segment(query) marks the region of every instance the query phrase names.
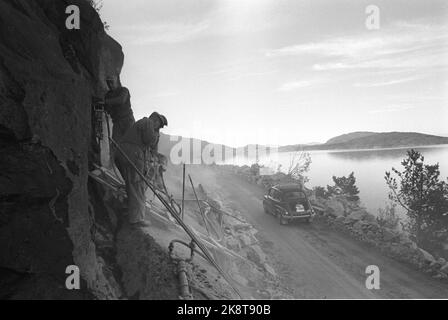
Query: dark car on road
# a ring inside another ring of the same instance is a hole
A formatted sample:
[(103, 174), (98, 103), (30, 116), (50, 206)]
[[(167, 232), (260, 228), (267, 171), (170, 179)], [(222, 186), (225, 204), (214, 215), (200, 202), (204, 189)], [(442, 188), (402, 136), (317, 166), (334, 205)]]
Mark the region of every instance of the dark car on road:
[(299, 184), (285, 184), (283, 185), (277, 185), (269, 189), (268, 193), (264, 196), (263, 205), (265, 213), (275, 215), (278, 219), (280, 224), (287, 224), (291, 221), (296, 220), (300, 220), (305, 222), (309, 222), (314, 214), (314, 211), (304, 190)]

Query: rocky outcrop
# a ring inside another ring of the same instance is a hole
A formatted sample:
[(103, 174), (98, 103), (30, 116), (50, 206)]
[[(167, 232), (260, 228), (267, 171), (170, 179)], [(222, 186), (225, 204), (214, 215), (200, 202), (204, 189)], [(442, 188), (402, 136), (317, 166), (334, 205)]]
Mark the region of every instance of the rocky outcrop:
[[(103, 95), (105, 88), (104, 78), (106, 74), (120, 72), (123, 62), (123, 55), (120, 45), (106, 34), (98, 14), (85, 0), (2, 0), (0, 4), (0, 150), (0, 264), (1, 282), (12, 281), (17, 284), (0, 292), (4, 297), (19, 297), (25, 291), (23, 283), (38, 283), (42, 290), (35, 290), (33, 298), (61, 298), (60, 289), (65, 284), (65, 267), (74, 263), (80, 268), (85, 296), (92, 294), (97, 298), (116, 298), (120, 295), (105, 273), (104, 259), (99, 256), (92, 236), (98, 214), (95, 210), (89, 207), (88, 177), (89, 163), (98, 156), (92, 137), (91, 112), (92, 97)], [(81, 12), (81, 30), (69, 30), (65, 29), (66, 7), (72, 4), (78, 5)], [(80, 293), (72, 293), (78, 298)]]
[(119, 264), (122, 275), (125, 296), (135, 299), (156, 300), (178, 299), (178, 284), (174, 276), (175, 272), (174, 265), (165, 252), (161, 251), (150, 235), (142, 229), (130, 230), (131, 227), (125, 227), (120, 229), (117, 239), (117, 263)]

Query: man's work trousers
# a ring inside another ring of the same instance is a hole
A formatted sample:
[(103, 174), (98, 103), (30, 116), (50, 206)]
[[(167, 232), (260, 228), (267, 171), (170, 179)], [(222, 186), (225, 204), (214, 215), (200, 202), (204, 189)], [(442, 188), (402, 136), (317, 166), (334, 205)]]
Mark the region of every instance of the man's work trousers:
[[(112, 137), (115, 142), (119, 143), (121, 139), (129, 128), (135, 123), (135, 121), (133, 115), (128, 115), (130, 116), (127, 116), (117, 120), (113, 120), (113, 122)], [(111, 156), (115, 163), (115, 155), (120, 152), (118, 152), (113, 144), (111, 144), (110, 150)]]
[[(128, 217), (130, 223), (137, 223), (145, 220), (145, 215), (146, 207), (145, 203), (146, 199), (145, 194), (147, 187), (144, 181), (140, 176), (124, 157), (121, 153), (117, 151), (115, 158), (116, 165), (125, 181), (128, 200)], [(125, 152), (129, 159), (133, 162), (140, 172), (146, 175), (145, 152), (141, 147), (135, 144), (125, 143), (124, 142), (120, 144), (121, 149)]]

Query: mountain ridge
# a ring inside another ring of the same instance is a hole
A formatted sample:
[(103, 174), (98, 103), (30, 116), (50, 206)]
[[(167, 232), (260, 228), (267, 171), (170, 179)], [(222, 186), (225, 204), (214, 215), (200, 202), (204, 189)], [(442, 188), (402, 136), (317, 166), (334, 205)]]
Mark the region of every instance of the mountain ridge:
[[(398, 132), (400, 131), (384, 132), (355, 131), (330, 138), (327, 142), (323, 143), (309, 144), (297, 144), (278, 146), (278, 152), (291, 152), (303, 150), (333, 150), (356, 149), (372, 149), (389, 148), (412, 147), (431, 145), (435, 145), (448, 144), (448, 137), (434, 135), (415, 132)], [(220, 146), (224, 148), (223, 151), (235, 153), (243, 149), (246, 154), (250, 146), (260, 148), (265, 146), (257, 144), (250, 144), (243, 147), (233, 147), (221, 144), (207, 142), (207, 141), (195, 138), (189, 138), (193, 141), (200, 142), (202, 151), (206, 145)], [(162, 150), (166, 151), (170, 150), (176, 142), (170, 141), (170, 135), (166, 134), (162, 134), (161, 143), (163, 145)]]
[(289, 152), (301, 150), (323, 150), (368, 149), (395, 148), (433, 145), (448, 144), (448, 137), (439, 136), (414, 132), (400, 132), (396, 131), (390, 132), (380, 132), (358, 131), (337, 136), (330, 139), (325, 143), (310, 146), (306, 145), (291, 145), (278, 148), (280, 152)]

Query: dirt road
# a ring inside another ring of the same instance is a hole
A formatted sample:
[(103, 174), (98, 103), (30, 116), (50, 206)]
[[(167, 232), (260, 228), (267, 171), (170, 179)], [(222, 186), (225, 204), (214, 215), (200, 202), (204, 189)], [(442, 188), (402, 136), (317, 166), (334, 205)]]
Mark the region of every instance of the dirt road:
[[(448, 298), (448, 285), (398, 262), (382, 255), (377, 250), (330, 229), (323, 225), (317, 223), (305, 224), (296, 223), (286, 226), (280, 225), (274, 217), (263, 212), (262, 203), (263, 190), (237, 176), (213, 170), (205, 169), (192, 172), (197, 182), (220, 192), (234, 209), (238, 210), (246, 216), (247, 220), (259, 230), (257, 236), (265, 252), (267, 253), (282, 281), (295, 298), (382, 298), (386, 299), (399, 298)], [(365, 286), (366, 275), (365, 270), (368, 265), (377, 265), (380, 270), (380, 290), (368, 290)]]

